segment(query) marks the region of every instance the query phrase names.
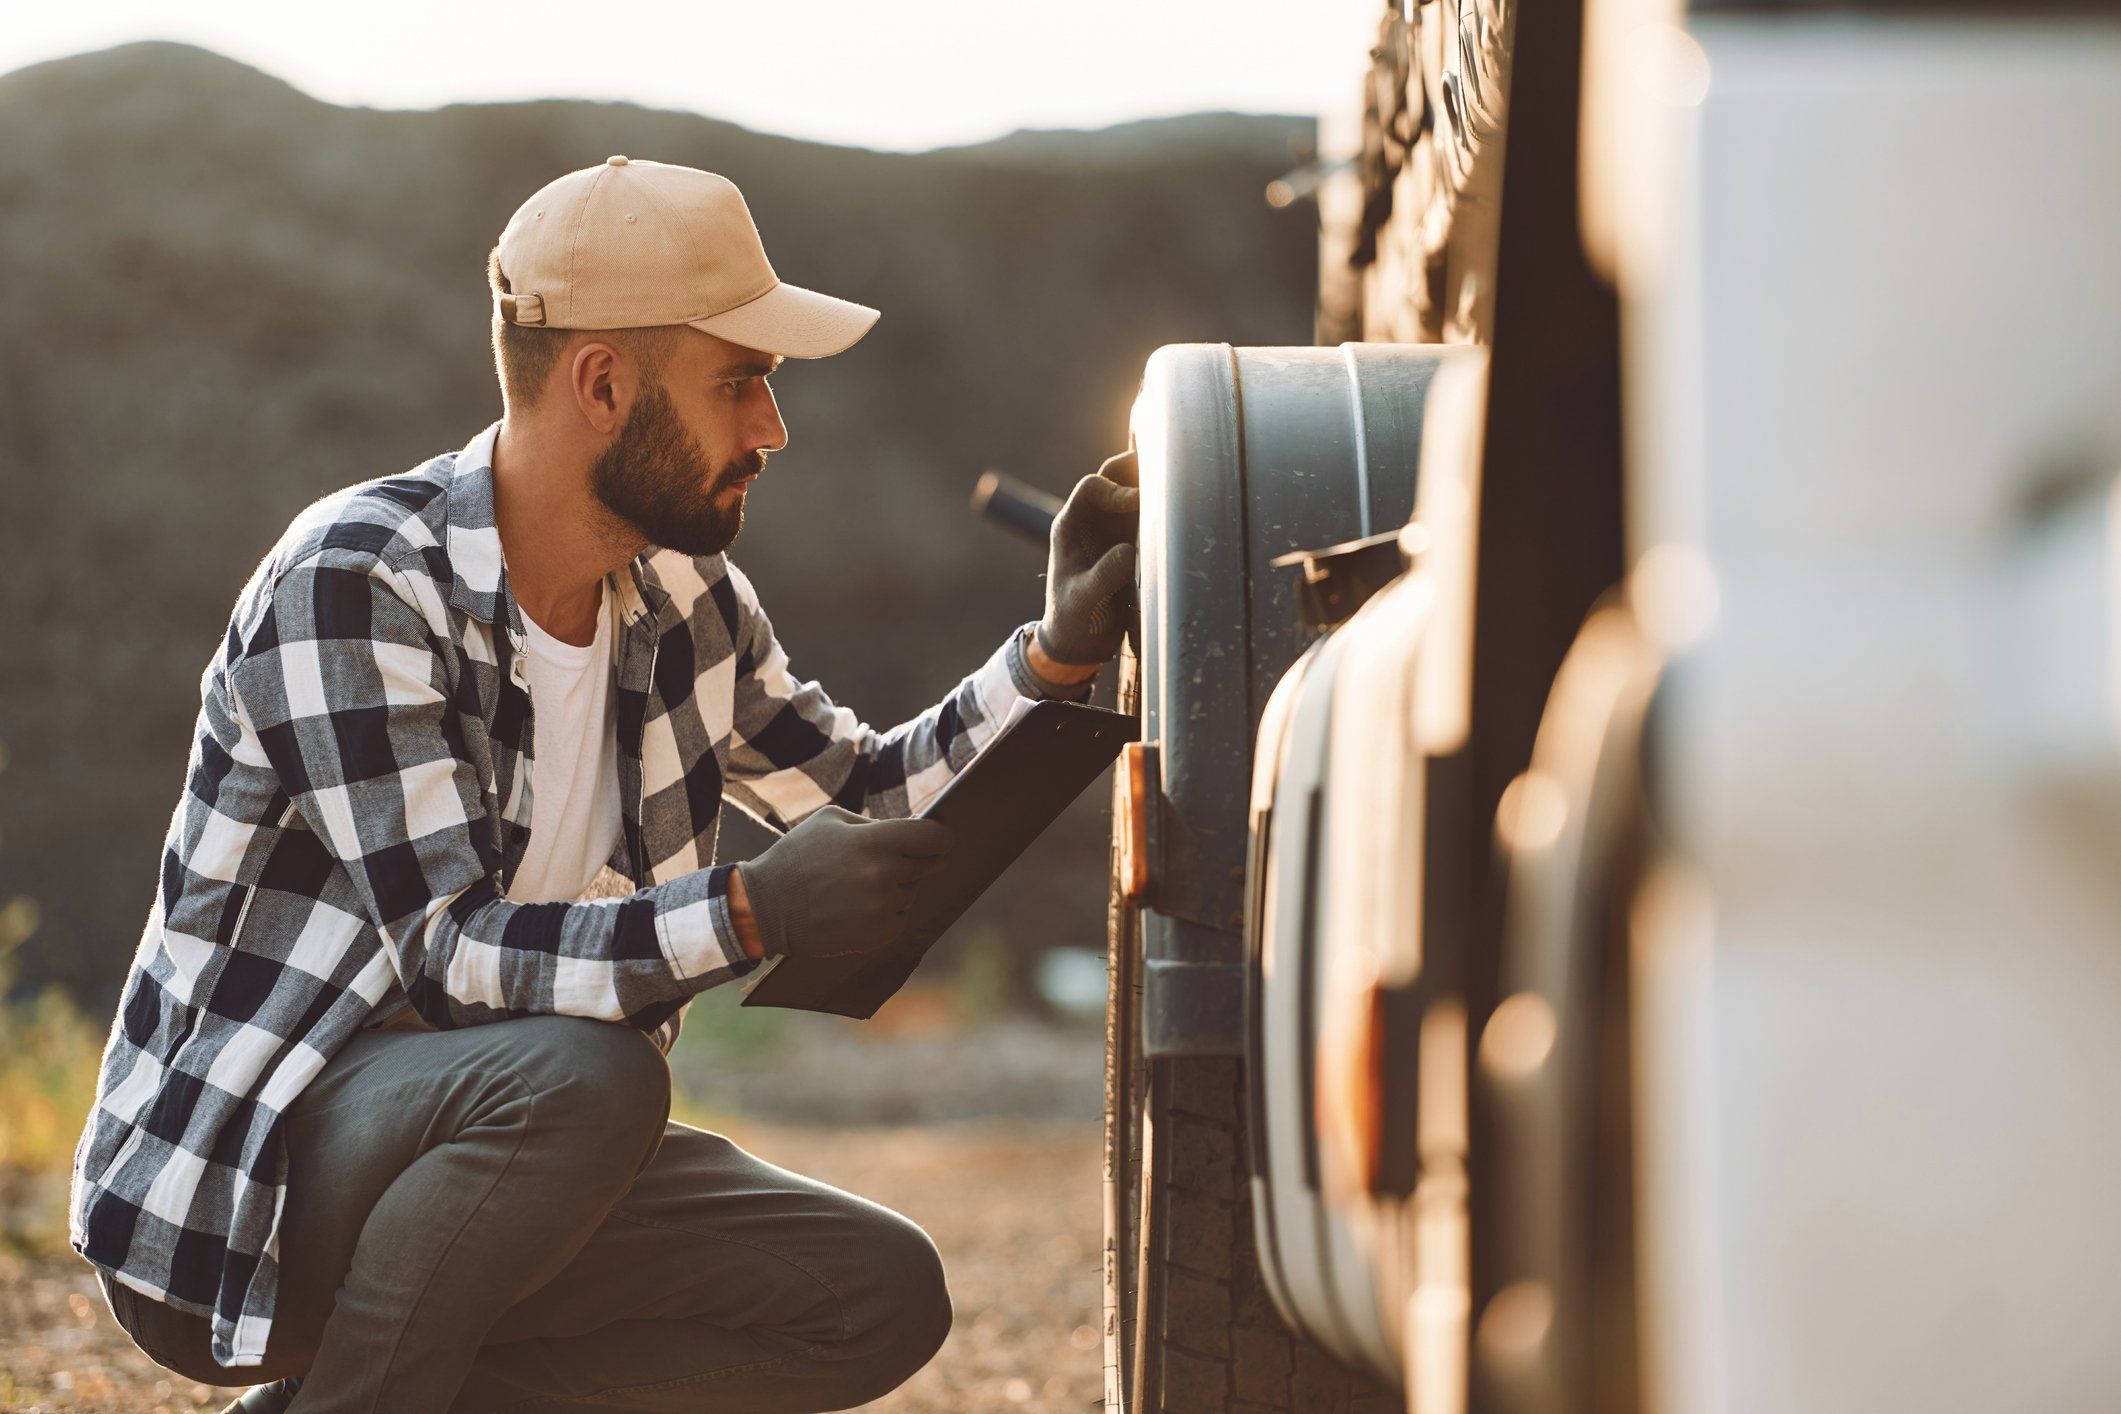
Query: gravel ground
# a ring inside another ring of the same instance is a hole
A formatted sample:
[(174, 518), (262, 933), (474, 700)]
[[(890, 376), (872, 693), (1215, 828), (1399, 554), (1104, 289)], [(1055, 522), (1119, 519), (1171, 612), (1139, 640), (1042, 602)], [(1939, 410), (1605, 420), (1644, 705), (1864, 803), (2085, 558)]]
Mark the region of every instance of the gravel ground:
[[(944, 1254), (957, 1314), (952, 1334), (934, 1361), (891, 1396), (866, 1408), (898, 1414), (937, 1414), (995, 1410), (1082, 1411), (1096, 1404), (1101, 1392), (1098, 1253), (1101, 1241), (1099, 1137), (1094, 1121), (984, 1121), (858, 1129), (785, 1126), (734, 1119), (721, 1128), (759, 1155), (903, 1211), (929, 1231)], [(160, 1371), (135, 1349), (112, 1319), (91, 1271), (71, 1255), (25, 1260), (0, 1254), (0, 1409), (119, 1412), (216, 1410), (238, 1391), (210, 1388)]]

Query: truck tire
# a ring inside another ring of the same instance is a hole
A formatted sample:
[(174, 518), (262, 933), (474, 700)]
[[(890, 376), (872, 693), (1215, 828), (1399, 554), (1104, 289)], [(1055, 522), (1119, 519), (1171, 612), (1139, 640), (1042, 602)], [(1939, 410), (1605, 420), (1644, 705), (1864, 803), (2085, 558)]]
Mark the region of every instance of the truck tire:
[[(1235, 1057), (1144, 1058), (1140, 1014), (1142, 946), (1139, 915), (1119, 888), (1116, 851), (1108, 917), (1109, 949), (1104, 1175), (1106, 1234), (1104, 1257), (1106, 1414), (1398, 1414), (1404, 1404), (1284, 1324), (1262, 1282), (1255, 1244), (1246, 1138), (1243, 1060)], [(1136, 663), (1130, 651), (1120, 659), (1120, 710), (1136, 710)]]

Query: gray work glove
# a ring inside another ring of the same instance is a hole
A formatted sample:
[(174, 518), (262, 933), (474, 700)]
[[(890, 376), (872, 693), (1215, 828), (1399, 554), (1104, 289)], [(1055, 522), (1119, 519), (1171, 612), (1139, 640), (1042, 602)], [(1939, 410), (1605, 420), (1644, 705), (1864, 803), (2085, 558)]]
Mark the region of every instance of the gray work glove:
[(1117, 654), (1132, 616), (1139, 498), (1136, 454), (1132, 449), (1107, 459), (1098, 472), (1079, 481), (1051, 527), (1045, 613), (1036, 630), (1040, 648), (1057, 663), (1076, 665), (1103, 663)]
[(875, 952), (898, 938), (918, 881), (939, 868), (952, 843), (952, 831), (939, 821), (912, 819), (873, 820), (829, 804), (812, 813), (755, 858), (739, 866), (764, 953), (769, 956), (823, 957)]

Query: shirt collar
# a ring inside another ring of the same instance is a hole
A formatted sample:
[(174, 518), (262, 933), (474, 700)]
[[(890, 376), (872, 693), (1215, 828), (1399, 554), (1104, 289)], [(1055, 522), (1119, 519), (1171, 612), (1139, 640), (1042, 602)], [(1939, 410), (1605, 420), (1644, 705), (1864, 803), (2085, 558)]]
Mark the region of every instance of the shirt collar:
[[(444, 547), (453, 573), (449, 597), (451, 605), (489, 625), (505, 619), (511, 638), (520, 646), (524, 633), (522, 616), (509, 587), (496, 518), (492, 458), (501, 423), (497, 420), (478, 433), (456, 454), (448, 499)], [(670, 601), (645, 554), (628, 563), (628, 574), (612, 576), (623, 616), (629, 623), (651, 614), (659, 620)]]
[(449, 598), (452, 606), (490, 625), (505, 617), (511, 638), (520, 643), (523, 633), (520, 613), (506, 589), (506, 574), (494, 509), (492, 453), (501, 423), (495, 420), (456, 454), (448, 497), (444, 547), (452, 571)]

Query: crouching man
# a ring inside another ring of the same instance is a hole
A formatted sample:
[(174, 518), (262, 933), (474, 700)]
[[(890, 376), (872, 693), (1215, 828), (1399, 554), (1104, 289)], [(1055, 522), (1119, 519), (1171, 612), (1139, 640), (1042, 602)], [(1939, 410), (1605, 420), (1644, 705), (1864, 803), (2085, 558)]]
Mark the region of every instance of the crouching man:
[[(76, 1153), (70, 1231), (125, 1329), (158, 1364), (200, 1381), (265, 1380), (230, 1408), (313, 1412), (544, 1408), (827, 1410), (862, 1404), (903, 1382), (938, 1350), (953, 1319), (941, 1262), (925, 1232), (890, 1209), (763, 1161), (719, 1135), (669, 1121), (668, 1051), (690, 996), (748, 973), (764, 958), (866, 952), (892, 940), (913, 887), (952, 847), (945, 827), (912, 817), (993, 738), (1018, 698), (1078, 697), (1117, 646), (1133, 571), (1135, 494), (1127, 458), (1080, 483), (1052, 533), (1046, 608), (929, 712), (879, 733), (793, 674), (747, 578), (726, 559), (750, 486), (788, 437), (767, 380), (783, 357), (820, 358), (853, 345), (876, 311), (777, 281), (737, 188), (707, 171), (617, 157), (549, 183), (511, 217), (489, 262), (504, 416), (455, 453), (324, 498), (297, 517), (245, 587), (207, 674), (186, 786), (161, 856), (159, 887), (103, 1058), (98, 1097)], [(752, 863), (712, 863), (725, 796), (784, 833)]]

